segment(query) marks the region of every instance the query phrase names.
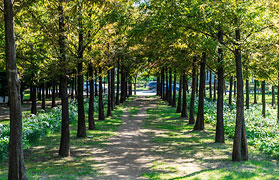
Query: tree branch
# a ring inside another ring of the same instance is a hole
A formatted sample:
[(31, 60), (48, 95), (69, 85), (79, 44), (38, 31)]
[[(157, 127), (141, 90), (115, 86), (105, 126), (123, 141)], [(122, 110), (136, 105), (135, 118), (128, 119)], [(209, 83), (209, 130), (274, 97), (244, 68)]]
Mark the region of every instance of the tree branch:
[(0, 11), (4, 13), (5, 13), (4, 9), (0, 6)]

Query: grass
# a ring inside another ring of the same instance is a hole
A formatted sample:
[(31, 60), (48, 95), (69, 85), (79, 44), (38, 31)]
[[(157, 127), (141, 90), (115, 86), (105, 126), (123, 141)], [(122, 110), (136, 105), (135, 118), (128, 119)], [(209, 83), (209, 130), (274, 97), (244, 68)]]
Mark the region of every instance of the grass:
[(188, 179), (193, 180), (216, 179), (279, 179), (279, 172), (276, 160), (262, 154), (252, 146), (249, 146), (250, 160), (247, 162), (238, 162), (236, 163), (231, 161), (232, 145), (232, 139), (226, 138), (226, 144), (220, 144), (214, 143), (215, 139), (215, 130), (211, 125), (205, 124), (206, 131), (193, 131), (193, 125), (188, 125), (188, 120), (180, 118), (180, 114), (175, 113), (175, 109), (168, 106), (163, 102), (159, 100), (156, 100), (157, 108), (148, 109), (148, 117), (145, 122), (145, 128), (151, 129), (153, 133), (149, 134), (152, 139), (154, 146), (153, 150), (154, 156), (160, 156), (159, 160), (154, 161), (152, 165), (150, 165), (147, 172), (141, 175), (144, 177), (151, 180), (168, 179)]
[[(77, 122), (71, 123), (71, 138), (70, 142), (71, 156), (66, 158), (58, 158), (58, 151), (60, 140), (60, 132), (49, 135), (32, 144), (31, 148), (25, 152), (25, 163), (29, 179), (58, 179), (56, 180), (65, 179), (79, 179), (83, 178), (86, 179), (95, 177), (99, 175), (98, 170), (95, 166), (97, 163), (94, 159), (94, 152), (98, 151), (102, 151), (103, 148), (107, 146), (109, 138), (115, 135), (119, 127), (122, 123), (122, 114), (128, 103), (133, 100), (134, 96), (125, 103), (113, 111), (113, 116), (108, 118), (104, 121), (96, 121), (96, 125), (97, 129), (93, 131), (87, 131), (87, 138), (76, 138)], [(7, 161), (0, 164), (0, 180), (5, 180), (7, 176), (8, 165)], [(98, 117), (96, 112), (94, 118)]]

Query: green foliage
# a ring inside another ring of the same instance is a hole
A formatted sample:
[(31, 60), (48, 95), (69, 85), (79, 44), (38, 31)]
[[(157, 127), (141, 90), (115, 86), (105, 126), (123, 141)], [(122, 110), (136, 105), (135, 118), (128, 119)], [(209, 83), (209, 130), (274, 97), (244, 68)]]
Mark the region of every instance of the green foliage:
[[(43, 111), (37, 115), (30, 115), (23, 113), (23, 131), (22, 140), (24, 149), (28, 149), (30, 146), (41, 138), (52, 133), (57, 131), (60, 130), (61, 124), (61, 107), (56, 107), (47, 112), (43, 112)], [(8, 152), (9, 137), (10, 129), (9, 125), (4, 125), (0, 124), (0, 159), (1, 161), (7, 158)], [(73, 102), (69, 104), (70, 122), (73, 122), (77, 117), (77, 103)]]
[[(250, 104), (250, 109), (246, 109), (244, 119), (245, 117), (246, 131), (248, 144), (256, 146), (258, 149), (276, 158), (279, 158), (279, 130), (278, 132), (279, 127), (276, 121), (276, 110), (269, 106), (268, 104), (267, 108), (266, 119), (262, 115), (262, 109), (261, 105)], [(224, 104), (224, 128), (225, 132), (230, 138), (234, 138), (235, 121), (236, 115), (236, 110), (234, 106), (230, 108), (228, 104)], [(211, 101), (205, 101), (205, 122), (212, 124), (215, 128), (216, 124), (217, 115), (216, 113), (217, 109), (216, 108), (216, 103)]]

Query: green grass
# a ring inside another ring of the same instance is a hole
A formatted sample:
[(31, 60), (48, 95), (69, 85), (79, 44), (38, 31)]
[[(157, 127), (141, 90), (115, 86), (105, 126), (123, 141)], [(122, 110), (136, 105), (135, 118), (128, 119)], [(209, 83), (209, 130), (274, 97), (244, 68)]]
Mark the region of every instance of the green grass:
[[(175, 109), (171, 108), (161, 101), (157, 100), (157, 108), (148, 109), (148, 117), (145, 122), (145, 128), (152, 130), (149, 134), (154, 145), (153, 152), (155, 157), (159, 156), (160, 161), (157, 160), (153, 162), (153, 165), (149, 166), (148, 171), (141, 176), (151, 180), (168, 179), (188, 179), (192, 180), (215, 179), (279, 179), (279, 175), (278, 166), (275, 159), (268, 156), (264, 155), (252, 146), (249, 146), (250, 160), (247, 162), (240, 162), (236, 163), (231, 161), (232, 145), (232, 139), (226, 138), (226, 144), (220, 144), (214, 143), (215, 139), (215, 128), (207, 124), (205, 125), (206, 131), (193, 131), (193, 125), (188, 125), (188, 120), (180, 118), (180, 114), (175, 113)], [(184, 161), (188, 163), (183, 164)]]
[[(33, 143), (31, 148), (25, 152), (25, 159), (26, 167), (29, 179), (58, 179), (56, 180), (65, 179), (83, 179), (89, 178), (91, 179), (99, 175), (98, 170), (95, 166), (97, 162), (95, 161), (93, 152), (97, 149), (102, 149), (107, 146), (109, 138), (115, 135), (119, 127), (122, 123), (122, 114), (124, 109), (134, 97), (132, 97), (125, 103), (117, 107), (113, 112), (113, 116), (103, 121), (96, 121), (96, 130), (92, 131), (87, 131), (87, 138), (76, 138), (77, 128), (77, 122), (75, 121), (71, 126), (71, 138), (70, 142), (71, 156), (66, 158), (58, 158), (58, 151), (60, 140), (60, 132), (52, 134), (46, 137), (42, 138), (38, 141)], [(7, 161), (0, 164), (0, 180), (6, 180), (8, 166)], [(95, 118), (96, 120), (99, 114), (95, 113)]]

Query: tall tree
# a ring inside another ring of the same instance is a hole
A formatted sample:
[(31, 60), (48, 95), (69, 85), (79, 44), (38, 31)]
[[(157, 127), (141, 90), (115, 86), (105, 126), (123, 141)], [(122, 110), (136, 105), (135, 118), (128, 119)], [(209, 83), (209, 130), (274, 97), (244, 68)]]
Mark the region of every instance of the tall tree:
[(22, 117), (21, 113), (22, 111), (21, 107), (20, 86), (20, 81), (17, 73), (16, 58), (15, 34), (14, 31), (14, 19), (13, 0), (4, 0), (4, 10), (5, 32), (5, 43), (6, 47), (5, 51), (6, 55), (6, 65), (8, 84), (9, 101), (10, 111), (10, 127), (9, 150), (9, 165), (8, 180), (14, 180), (19, 179), (26, 180), (28, 179), (26, 173), (24, 159), (22, 144)]

